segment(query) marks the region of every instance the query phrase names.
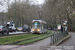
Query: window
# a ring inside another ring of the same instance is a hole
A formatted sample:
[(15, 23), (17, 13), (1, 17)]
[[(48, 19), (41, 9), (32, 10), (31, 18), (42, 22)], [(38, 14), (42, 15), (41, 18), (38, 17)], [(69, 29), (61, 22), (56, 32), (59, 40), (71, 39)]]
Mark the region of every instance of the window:
[(39, 28), (40, 27), (40, 23), (38, 22), (34, 22), (32, 26), (34, 28)]

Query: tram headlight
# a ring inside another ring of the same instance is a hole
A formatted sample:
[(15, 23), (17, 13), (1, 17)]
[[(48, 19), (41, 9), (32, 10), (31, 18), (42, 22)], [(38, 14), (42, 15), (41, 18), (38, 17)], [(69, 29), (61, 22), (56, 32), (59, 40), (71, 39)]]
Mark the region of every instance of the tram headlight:
[(35, 29), (32, 29), (32, 31), (35, 31)]
[(37, 29), (37, 31), (40, 31), (40, 29)]

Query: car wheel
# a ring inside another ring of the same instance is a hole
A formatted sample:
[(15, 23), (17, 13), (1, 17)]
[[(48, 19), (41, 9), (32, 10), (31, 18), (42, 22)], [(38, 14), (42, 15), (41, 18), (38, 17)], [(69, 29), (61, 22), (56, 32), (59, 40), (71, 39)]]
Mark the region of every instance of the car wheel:
[(11, 32), (13, 32), (12, 30)]
[(28, 32), (30, 32), (29, 29)]
[(4, 35), (4, 33), (1, 34)]
[(23, 31), (24, 32), (26, 32), (25, 28)]
[(7, 35), (9, 35), (9, 31), (7, 31)]
[(16, 30), (13, 31), (16, 32)]

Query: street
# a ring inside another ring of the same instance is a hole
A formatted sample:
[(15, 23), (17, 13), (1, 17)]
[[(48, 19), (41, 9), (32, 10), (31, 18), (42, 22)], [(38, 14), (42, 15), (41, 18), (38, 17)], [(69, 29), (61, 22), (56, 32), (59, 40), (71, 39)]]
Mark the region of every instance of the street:
[[(71, 38), (67, 40), (64, 43), (60, 44), (60, 46), (68, 46), (70, 49), (69, 50), (75, 50), (75, 33), (74, 32), (70, 32)], [(70, 48), (71, 46), (72, 48)], [(68, 49), (67, 50), (68, 50)]]
[[(27, 32), (19, 32), (15, 31), (17, 32), (9, 32), (9, 35), (14, 35), (18, 34), (29, 33)], [(1, 32), (0, 35), (2, 36)], [(6, 33), (5, 35), (7, 35)]]
[(60, 45), (62, 46), (75, 46), (74, 39), (75, 41), (75, 33), (71, 32), (70, 31), (71, 38), (69, 39), (65, 42)]
[(75, 33), (73, 32), (69, 32), (71, 36), (71, 37), (60, 44), (61, 45), (56, 46), (52, 49), (50, 50), (75, 50)]
[(50, 37), (43, 40), (39, 41), (26, 45), (21, 46), (17, 45), (2, 45), (0, 46), (0, 50), (41, 50), (41, 47), (44, 46), (49, 46), (50, 44), (50, 38)]
[[(48, 47), (50, 47), (50, 37), (40, 41), (38, 41), (27, 45), (20, 46), (18, 45), (16, 46), (16, 45), (3, 45), (3, 46), (0, 46), (0, 50), (43, 50), (43, 48), (46, 49), (44, 48), (45, 47), (49, 49)], [(75, 40), (75, 33), (70, 32), (71, 38), (62, 43), (62, 44), (58, 45), (62, 47), (60, 48), (62, 50), (62, 49), (65, 50), (63, 47), (67, 48), (66, 47), (71, 47), (71, 48), (69, 48), (70, 50), (74, 50), (74, 46), (75, 46), (74, 40)], [(58, 47), (57, 49), (59, 49)], [(4, 48), (4, 47), (6, 47)], [(71, 48), (73, 48), (71, 49)], [(68, 49), (67, 50), (68, 50)]]
[(74, 23), (75, 19), (75, 0), (0, 0), (0, 50), (75, 50), (75, 21)]
[(18, 34), (29, 33), (27, 32), (13, 32), (11, 33), (10, 31), (9, 35)]

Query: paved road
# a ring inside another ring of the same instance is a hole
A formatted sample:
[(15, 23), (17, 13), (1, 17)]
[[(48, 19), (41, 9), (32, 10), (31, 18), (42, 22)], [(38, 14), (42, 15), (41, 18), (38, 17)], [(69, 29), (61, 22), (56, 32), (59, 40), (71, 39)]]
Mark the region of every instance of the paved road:
[[(13, 35), (18, 34), (29, 33), (27, 32), (19, 32), (15, 31), (17, 32), (9, 32), (9, 35)], [(8, 35), (6, 33), (3, 35)], [(1, 33), (0, 35), (2, 35)]]
[(29, 33), (27, 32), (13, 32), (11, 33), (12, 32), (8, 33), (11, 35), (14, 34), (18, 34)]
[(50, 38), (50, 37), (43, 40), (37, 42), (27, 45), (20, 46), (18, 45), (19, 46), (14, 46), (10, 45), (9, 47), (9, 45), (3, 46), (5, 45), (1, 46), (0, 45), (0, 50), (42, 50), (42, 46), (49, 46), (50, 42)]
[(68, 47), (69, 50), (72, 49), (70, 50), (75, 50), (75, 33), (71, 32), (70, 31), (71, 38), (69, 39), (65, 42), (60, 45), (60, 46), (65, 47), (66, 47), (66, 50)]
[(25, 47), (19, 49), (22, 50), (43, 50), (44, 48), (45, 47), (50, 46), (50, 38), (50, 37), (43, 40), (37, 42), (27, 45), (26, 49)]
[[(55, 49), (51, 49), (52, 50), (75, 50), (75, 33), (71, 32), (70, 31), (71, 38), (65, 41), (61, 44), (60, 45), (55, 47)], [(29, 46), (25, 48), (23, 45), (23, 48), (19, 48), (22, 50), (44, 50), (39, 48), (41, 48), (41, 46), (48, 46), (47, 50), (50, 50), (49, 47), (50, 41), (50, 37), (48, 38), (38, 42), (36, 42), (32, 44), (28, 45)], [(29, 47), (30, 46), (32, 47)]]
[[(50, 42), (50, 37), (48, 38), (37, 42), (27, 45), (23, 46), (25, 45), (21, 46), (10, 46), (12, 45), (8, 46), (0, 46), (0, 50), (7, 50), (5, 49), (10, 50), (43, 50), (42, 47), (42, 46), (45, 47), (43, 46), (48, 46), (49, 47)], [(66, 41), (60, 45), (53, 49), (52, 50), (75, 50), (75, 33), (70, 32), (71, 38)], [(50, 50), (49, 48), (47, 50)], [(45, 50), (47, 49), (43, 49)]]
[[(41, 46), (49, 46), (50, 42), (50, 38), (50, 37), (43, 40), (37, 42), (27, 45), (20, 46), (18, 45), (19, 46), (15, 45), (2, 45), (0, 46), (0, 50), (40, 50)], [(26, 32), (13, 32), (8, 34), (11, 34), (9, 35), (16, 34), (26, 33), (28, 32)]]

